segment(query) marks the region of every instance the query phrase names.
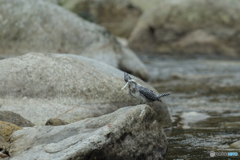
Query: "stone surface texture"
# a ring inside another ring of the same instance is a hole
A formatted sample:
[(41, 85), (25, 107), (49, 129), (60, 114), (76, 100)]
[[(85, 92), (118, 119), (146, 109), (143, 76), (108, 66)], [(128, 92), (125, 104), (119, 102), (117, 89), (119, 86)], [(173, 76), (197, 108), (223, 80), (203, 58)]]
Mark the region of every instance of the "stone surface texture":
[(17, 130), (21, 130), (22, 128), (11, 123), (6, 122), (2, 121), (0, 121), (0, 139), (4, 138), (6, 141), (9, 141), (9, 138), (13, 132)]
[[(86, 118), (99, 116), (113, 112), (120, 108), (139, 104), (139, 101), (128, 94), (128, 90), (121, 91), (121, 89), (125, 84), (123, 72), (102, 62), (98, 62), (92, 59), (86, 57), (74, 55), (33, 53), (30, 53), (25, 55), (13, 58), (0, 60), (0, 111), (11, 111), (21, 115), (36, 125), (44, 125), (49, 118), (58, 118), (70, 123)], [(171, 122), (168, 109), (165, 103), (156, 102), (148, 104), (157, 112), (157, 119), (162, 126), (171, 126)], [(151, 89), (156, 93), (159, 93), (148, 84), (134, 77), (137, 82)]]
[(20, 115), (10, 111), (0, 111), (0, 121), (3, 121), (11, 123), (16, 125), (20, 127), (31, 127), (35, 125), (32, 123), (28, 120), (27, 120)]
[(156, 120), (156, 114), (148, 105), (140, 105), (132, 107), (126, 107), (118, 110), (112, 113), (95, 118), (91, 118), (87, 119), (63, 126), (45, 126), (26, 128), (13, 134), (11, 138), (11, 144), (9, 154), (11, 156), (11, 160), (17, 160), (21, 159), (30, 160), (35, 159), (44, 160), (48, 159), (65, 160), (75, 159), (88, 160), (92, 160), (96, 159), (103, 160), (109, 160), (116, 159), (114, 160), (131, 159), (142, 159), (146, 160), (155, 159), (164, 159), (167, 148), (167, 139), (160, 125)]

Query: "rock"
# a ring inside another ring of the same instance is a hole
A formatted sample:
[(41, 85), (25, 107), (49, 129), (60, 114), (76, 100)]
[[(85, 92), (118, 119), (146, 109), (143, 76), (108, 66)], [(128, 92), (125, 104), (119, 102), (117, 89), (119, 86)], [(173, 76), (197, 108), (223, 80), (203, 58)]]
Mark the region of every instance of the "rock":
[(235, 142), (229, 145), (231, 146), (228, 147), (236, 149), (240, 149), (240, 141), (236, 141), (238, 142)]
[[(17, 1), (13, 0), (1, 0), (0, 5), (0, 19), (1, 23), (0, 28), (1, 32), (0, 37), (0, 57), (7, 57), (25, 54), (32, 51), (46, 53), (69, 53), (81, 55), (96, 59), (96, 60), (104, 62), (118, 68), (124, 69), (146, 81), (148, 78), (148, 73), (145, 66), (134, 53), (129, 48), (121, 46), (117, 41), (115, 37), (108, 32), (105, 28), (86, 21), (76, 15), (53, 3), (46, 2), (42, 0), (21, 0)], [(131, 61), (130, 65), (127, 63)], [(130, 56), (131, 60), (128, 59)]]
[(60, 3), (57, 1), (59, 0), (44, 0), (44, 1), (56, 4)]
[(60, 119), (56, 118), (52, 118), (48, 120), (45, 125), (47, 125), (56, 126), (70, 124)]
[[(1, 149), (1, 145), (0, 147), (0, 159), (9, 157), (6, 152), (6, 147), (4, 145)], [(1, 143), (1, 139), (0, 141)]]
[(2, 151), (6, 149), (4, 148), (8, 148), (9, 144), (5, 139), (4, 137), (0, 136), (0, 151)]
[(2, 136), (6, 141), (9, 141), (9, 138), (12, 133), (17, 130), (21, 130), (22, 128), (11, 123), (6, 122), (2, 121), (0, 121), (0, 140)]
[(54, 159), (56, 158), (60, 160), (73, 159), (89, 160), (94, 159), (104, 159), (108, 160), (117, 159), (164, 159), (167, 148), (167, 139), (160, 125), (156, 120), (157, 116), (155, 112), (147, 105), (139, 105), (132, 107), (126, 107), (118, 110), (112, 113), (95, 118), (90, 118), (63, 126), (41, 126), (37, 128), (34, 127), (21, 130), (22, 131), (15, 132), (11, 138), (11, 144), (9, 153), (11, 160), (26, 159), (24, 160), (33, 159)]
[(124, 38), (120, 37), (116, 37), (116, 39), (118, 42), (119, 43), (123, 46), (125, 46), (125, 48), (128, 44), (128, 40)]
[(5, 158), (9, 156), (1, 152), (0, 153), (0, 158)]
[(138, 51), (145, 52), (147, 51), (162, 54), (173, 54), (177, 55), (179, 54), (189, 56), (212, 56), (217, 55), (235, 57), (240, 55), (240, 48), (237, 42), (240, 40), (240, 33), (237, 31), (240, 26), (240, 15), (235, 14), (240, 12), (240, 1), (231, 0), (227, 1), (223, 0), (218, 1), (212, 0), (183, 0), (179, 1), (173, 0), (162, 0), (157, 8), (143, 14), (139, 20), (129, 39), (129, 46)]
[[(51, 118), (58, 118), (70, 123), (78, 121), (86, 118), (99, 116), (113, 112), (120, 108), (127, 106), (135, 105), (139, 104), (139, 101), (129, 95), (127, 90), (121, 91), (121, 89), (125, 84), (123, 77), (125, 73), (104, 63), (85, 57), (75, 55), (30, 53), (19, 57), (0, 60), (0, 104), (1, 106), (0, 111), (4, 110), (13, 111), (21, 115), (32, 122), (36, 125), (44, 125), (47, 120)], [(158, 115), (158, 120), (162, 126), (171, 126), (171, 122), (168, 109), (165, 103), (155, 102), (148, 104), (154, 109)], [(156, 90), (146, 83), (135, 77), (135, 80), (139, 83), (158, 93)]]
[(163, 0), (129, 0), (133, 5), (139, 8), (143, 11), (146, 12), (154, 8), (160, 4), (161, 4), (161, 1)]
[(142, 13), (140, 9), (135, 6), (127, 0), (90, 0), (92, 1), (86, 0), (64, 0), (66, 1), (62, 1), (62, 6), (67, 9), (72, 11), (79, 15), (85, 19), (99, 24), (105, 27), (112, 33), (118, 36), (128, 38), (135, 25), (136, 24), (138, 19), (141, 14)]
[(11, 123), (16, 125), (20, 127), (31, 127), (35, 125), (33, 124), (28, 120), (25, 119), (21, 116), (20, 115), (10, 111), (0, 111), (0, 121), (3, 121)]

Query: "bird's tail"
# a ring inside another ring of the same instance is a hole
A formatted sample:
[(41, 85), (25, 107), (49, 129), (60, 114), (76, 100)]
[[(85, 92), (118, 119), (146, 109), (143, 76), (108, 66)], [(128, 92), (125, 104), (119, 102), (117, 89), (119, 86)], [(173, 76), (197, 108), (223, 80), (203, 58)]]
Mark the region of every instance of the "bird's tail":
[(164, 94), (157, 95), (157, 97), (161, 103), (161, 101), (160, 98), (163, 97), (167, 96), (171, 94), (171, 92), (166, 92), (168, 93), (162, 93)]

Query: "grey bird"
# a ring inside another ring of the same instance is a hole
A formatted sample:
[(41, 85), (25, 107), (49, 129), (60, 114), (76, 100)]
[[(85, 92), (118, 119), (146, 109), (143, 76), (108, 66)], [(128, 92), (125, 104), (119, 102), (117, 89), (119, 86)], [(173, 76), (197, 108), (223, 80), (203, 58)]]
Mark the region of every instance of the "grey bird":
[(126, 73), (124, 73), (124, 78), (125, 82), (127, 82), (126, 84), (121, 90), (125, 89), (128, 85), (129, 89), (129, 93), (131, 96), (140, 100), (140, 104), (153, 101), (158, 101), (163, 102), (159, 99), (162, 97), (170, 95), (170, 93), (165, 93), (158, 95), (156, 94), (151, 90), (146, 87), (143, 86), (139, 84)]

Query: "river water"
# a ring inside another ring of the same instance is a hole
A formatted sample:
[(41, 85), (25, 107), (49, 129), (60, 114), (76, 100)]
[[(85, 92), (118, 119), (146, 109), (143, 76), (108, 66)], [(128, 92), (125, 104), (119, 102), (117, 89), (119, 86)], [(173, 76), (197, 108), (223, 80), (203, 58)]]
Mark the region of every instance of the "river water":
[(240, 60), (208, 59), (199, 58), (197, 59), (173, 59), (169, 57), (151, 56), (140, 56), (141, 60), (145, 63), (151, 76), (150, 84), (157, 89), (159, 93), (162, 93), (170, 91), (172, 92), (171, 96), (164, 98), (165, 101), (168, 105), (173, 124), (172, 128), (165, 129), (165, 132), (168, 137), (169, 144), (168, 148), (167, 159), (182, 159), (186, 160), (199, 159), (225, 159), (229, 160), (234, 159), (240, 159), (239, 155), (237, 156), (220, 156), (210, 157), (210, 151), (219, 152), (238, 152), (240, 155), (240, 149), (233, 149), (229, 148), (230, 144), (239, 140), (240, 140)]

